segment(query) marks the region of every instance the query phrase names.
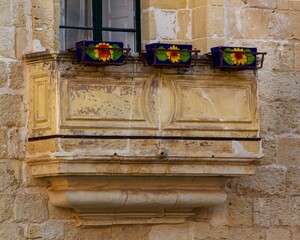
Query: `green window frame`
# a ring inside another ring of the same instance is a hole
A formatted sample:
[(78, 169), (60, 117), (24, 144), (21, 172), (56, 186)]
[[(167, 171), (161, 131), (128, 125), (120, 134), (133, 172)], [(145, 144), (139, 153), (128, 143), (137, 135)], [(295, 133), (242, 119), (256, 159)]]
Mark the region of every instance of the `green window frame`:
[(103, 12), (102, 5), (102, 1), (104, 0), (92, 0), (92, 20), (93, 26), (91, 27), (80, 26), (60, 25), (59, 28), (62, 29), (84, 30), (92, 30), (93, 34), (93, 40), (100, 41), (104, 40), (103, 39), (103, 33), (104, 31), (111, 32), (124, 32), (135, 33), (135, 41), (136, 51), (140, 51), (141, 49), (141, 0), (133, 0), (135, 3), (135, 11), (134, 28), (122, 28), (104, 27), (103, 25), (102, 12)]

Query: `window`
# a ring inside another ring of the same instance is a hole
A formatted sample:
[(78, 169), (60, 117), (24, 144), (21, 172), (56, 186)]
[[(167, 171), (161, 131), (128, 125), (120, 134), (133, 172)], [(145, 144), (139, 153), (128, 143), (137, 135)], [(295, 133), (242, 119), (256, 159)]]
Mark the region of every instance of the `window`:
[(130, 46), (132, 50), (139, 51), (141, 48), (140, 0), (60, 0), (61, 13), (60, 26), (60, 35), (61, 49), (67, 49), (75, 46), (75, 42), (90, 39), (104, 41), (119, 41), (124, 42), (124, 46)]

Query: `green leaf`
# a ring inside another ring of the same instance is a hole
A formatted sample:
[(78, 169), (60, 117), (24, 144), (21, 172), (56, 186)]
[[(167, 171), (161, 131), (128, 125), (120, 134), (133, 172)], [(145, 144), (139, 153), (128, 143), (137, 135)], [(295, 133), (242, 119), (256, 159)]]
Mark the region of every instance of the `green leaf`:
[[(246, 64), (250, 64), (249, 65), (253, 63), (255, 60), (255, 56), (252, 54), (245, 54), (247, 58), (247, 60)], [(245, 49), (244, 52), (251, 52), (251, 50), (249, 49)]]
[[(224, 52), (223, 54), (223, 58), (226, 63), (230, 65), (233, 65), (234, 63), (231, 58), (231, 53), (229, 52)], [(223, 51), (232, 51), (232, 49), (228, 48), (227, 48)]]
[(86, 49), (85, 52), (86, 50), (86, 54), (94, 60), (98, 60), (98, 58), (96, 58), (95, 53), (95, 46), (94, 44), (90, 44)]
[(168, 58), (166, 54), (166, 51), (161, 51), (158, 49), (166, 49), (162, 46), (158, 47), (158, 48), (156, 52), (156, 55), (157, 59), (161, 61), (165, 61), (169, 59)]
[[(123, 54), (123, 51), (119, 49), (114, 49), (113, 51), (112, 58), (110, 59), (115, 60), (116, 60), (120, 58)], [(112, 47), (113, 48), (119, 48), (121, 47), (117, 44), (113, 44)]]
[[(185, 63), (185, 62), (189, 61), (190, 57), (191, 57), (191, 53), (187, 51), (181, 51), (180, 54), (180, 61)], [(189, 50), (187, 49), (181, 49), (184, 50)]]

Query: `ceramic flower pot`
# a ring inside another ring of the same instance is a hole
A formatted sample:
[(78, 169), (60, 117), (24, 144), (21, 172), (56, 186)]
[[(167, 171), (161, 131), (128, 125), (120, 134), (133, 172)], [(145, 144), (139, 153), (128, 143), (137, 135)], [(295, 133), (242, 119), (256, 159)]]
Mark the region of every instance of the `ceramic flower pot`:
[(76, 43), (77, 55), (79, 64), (80, 63), (122, 63), (123, 61), (123, 42), (115, 42), (93, 41), (85, 40)]
[(151, 44), (147, 44), (146, 47), (146, 57), (148, 65), (159, 65), (163, 66), (164, 65), (168, 66), (177, 65), (190, 65), (191, 63), (191, 55), (192, 45), (186, 44), (177, 44), (157, 43), (153, 43)]
[(257, 48), (236, 47), (233, 47), (220, 46), (211, 48), (212, 62), (212, 66), (213, 68), (244, 69), (255, 69), (256, 67)]

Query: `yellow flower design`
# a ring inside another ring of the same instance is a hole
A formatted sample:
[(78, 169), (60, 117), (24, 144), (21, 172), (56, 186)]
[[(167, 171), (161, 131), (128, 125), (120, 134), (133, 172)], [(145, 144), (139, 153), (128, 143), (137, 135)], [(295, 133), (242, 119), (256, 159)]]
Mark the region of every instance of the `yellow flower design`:
[(179, 48), (174, 45), (169, 48), (167, 49), (172, 50), (172, 51), (167, 51), (166, 53), (167, 57), (169, 60), (170, 61), (173, 63), (175, 63), (176, 61), (176, 63), (180, 61), (180, 52), (178, 51), (174, 51), (175, 50), (180, 50)]
[(113, 50), (108, 49), (113, 47), (110, 44), (106, 43), (100, 43), (95, 46), (94, 54), (95, 52), (95, 57), (103, 61), (109, 61), (111, 59), (113, 54)]
[(243, 65), (247, 63), (247, 58), (246, 54), (242, 53), (244, 52), (244, 50), (239, 48), (235, 48), (232, 50), (236, 52), (235, 53), (231, 53), (230, 56), (233, 63), (234, 64), (239, 65)]

